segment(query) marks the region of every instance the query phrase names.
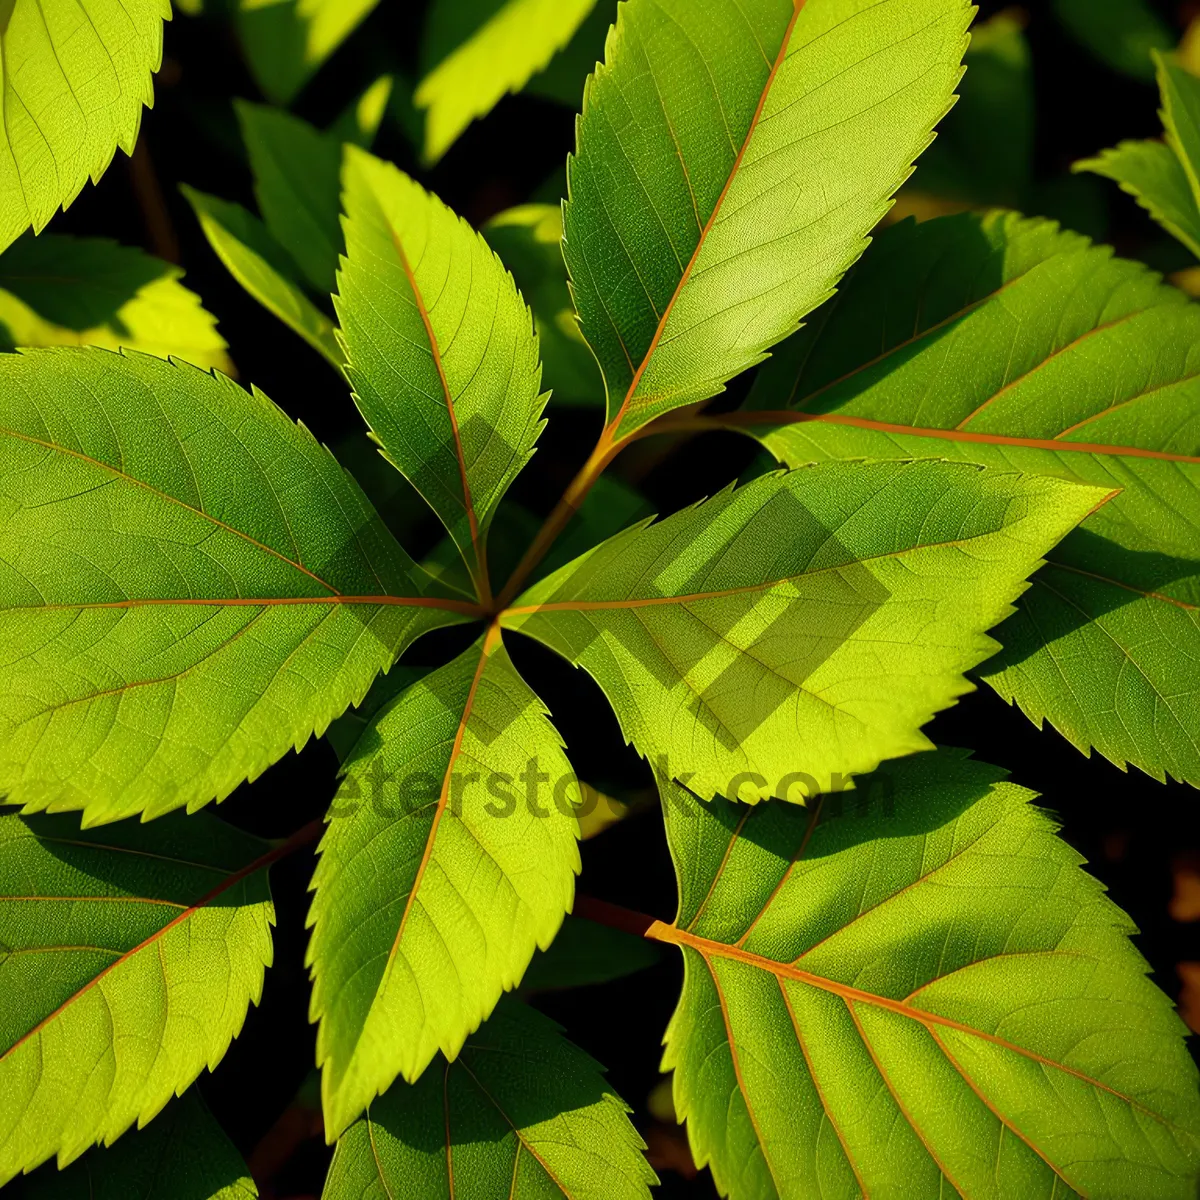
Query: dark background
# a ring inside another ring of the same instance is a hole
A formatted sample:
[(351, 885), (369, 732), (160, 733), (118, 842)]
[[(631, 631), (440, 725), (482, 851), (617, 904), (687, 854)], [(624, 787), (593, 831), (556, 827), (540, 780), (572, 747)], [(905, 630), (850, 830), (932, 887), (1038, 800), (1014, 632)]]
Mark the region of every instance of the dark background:
[[(230, 97), (260, 99), (225, 22), (179, 16), (167, 27), (165, 63), (133, 164), (122, 157), (51, 226), (55, 231), (102, 235), (178, 258), (207, 308), (217, 316), (243, 383), (255, 383), (323, 440), (335, 444), (362, 427), (346, 388), (324, 361), (241, 291), (212, 253), (176, 187), (180, 182), (255, 207)], [(1041, 733), (985, 687), (936, 719), (930, 733), (938, 742), (971, 747), (980, 758), (1003, 766), (1061, 816), (1064, 833), (1143, 931), (1137, 941), (1161, 988), (1180, 995), (1179, 963), (1200, 959), (1200, 925), (1172, 919), (1173, 872), (1200, 850), (1200, 809), (1194, 791), (1084, 758), (1049, 728)], [(315, 1034), (307, 1019), (304, 919), (311, 855), (297, 855), (272, 871), (278, 914), (275, 967), (268, 972), (263, 1001), (216, 1072), (200, 1084), (209, 1104), (256, 1171), (266, 1197), (318, 1196), (330, 1152), (313, 1131), (313, 1109), (296, 1096), (311, 1074)], [(675, 955), (664, 955), (659, 966), (615, 983), (537, 998), (537, 1002), (608, 1069), (611, 1084), (630, 1104), (663, 1180), (662, 1197), (714, 1197), (707, 1171), (693, 1178), (681, 1133), (651, 1117), (645, 1101), (659, 1079), (660, 1038), (673, 1008), (682, 971)], [(519, 95), (504, 99), (487, 119), (472, 126), (434, 170), (422, 171), (399, 125), (387, 122), (374, 149), (412, 173), (475, 224), (531, 196), (559, 171), (573, 142), (573, 112), (546, 101)], [(1090, 59), (1036, 3), (1026, 6), (1037, 97), (1036, 175), (1044, 181), (1062, 175), (1073, 161), (1125, 138), (1159, 134), (1154, 88), (1121, 77)], [(580, 776), (625, 797), (644, 794), (649, 773), (623, 742), (610, 710), (588, 678), (523, 640), (513, 639), (513, 658), (551, 708)], [(378, 73), (397, 68), (414, 76), (424, 3), (385, 0), (303, 91), (294, 111), (323, 127)], [(660, 823), (651, 808), (584, 844), (581, 890), (668, 919), (674, 914), (674, 882)], [(266, 836), (283, 836), (323, 813), (335, 788), (336, 758), (323, 740), (284, 760), (221, 807), (222, 816)], [(750, 444), (729, 435), (707, 435), (654, 462), (631, 452), (617, 466), (635, 475), (658, 511), (666, 512), (716, 490), (752, 461)], [(554, 409), (533, 466), (519, 484), (520, 500), (545, 513), (588, 451), (600, 426), (596, 412)], [(1167, 267), (1185, 265), (1130, 198), (1105, 185), (1107, 237), (1123, 253)], [(433, 524), (423, 518), (409, 536), (409, 549), (418, 554), (435, 539)], [(1181, 31), (1191, 11), (1164, 0), (1156, 6)], [(982, 17), (1004, 7), (983, 0)]]

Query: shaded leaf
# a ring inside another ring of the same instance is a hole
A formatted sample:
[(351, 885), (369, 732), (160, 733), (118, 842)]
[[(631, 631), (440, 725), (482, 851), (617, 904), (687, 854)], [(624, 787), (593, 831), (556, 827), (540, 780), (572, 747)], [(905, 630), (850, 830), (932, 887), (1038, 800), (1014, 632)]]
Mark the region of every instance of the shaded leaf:
[(427, 163), (436, 163), (474, 119), (486, 115), (506, 93), (517, 92), (567, 44), (594, 6), (597, 0), (470, 0), (434, 0), (428, 18), (430, 24), (424, 49), (427, 72), (417, 87), (414, 98), (418, 107), (427, 111), (423, 154)]
[(339, 181), (341, 143), (283, 110), (238, 101), (236, 107), (254, 179), (255, 196), (267, 230), (278, 244), (286, 248), (311, 287), (324, 296), (333, 290), (342, 243), (339, 227)]
[(748, 809), (721, 800), (706, 806), (676, 787), (663, 793), (682, 899), (676, 925), (655, 924), (647, 936), (681, 947), (685, 968), (684, 991), (668, 1032), (664, 1069), (674, 1068), (674, 1099), (697, 1157), (732, 1200), (754, 1197), (1079, 1196), (1102, 1198), (1195, 1196), (1200, 1167), (1200, 1101), (1183, 1027), (1128, 938), (1134, 926), (1106, 897), (1025, 790), (1002, 781), (1002, 773), (951, 751), (889, 765), (854, 792), (823, 797), (811, 810), (774, 804)]
[(522, 979), (522, 993), (575, 988), (604, 983), (623, 978), (652, 966), (659, 960), (658, 949), (644, 938), (579, 917), (568, 916), (548, 949), (535, 955)]
[(845, 776), (872, 770), (881, 760), (929, 747), (920, 727), (971, 688), (962, 675), (997, 648), (984, 633), (1004, 616), (1043, 554), (1107, 495), (1100, 489), (934, 461), (916, 463), (841, 464), (765, 476), (653, 524), (641, 523), (610, 539), (525, 592), (501, 617), (503, 625), (534, 637), (593, 675), (613, 705), (625, 735), (659, 774), (679, 779), (705, 798), (720, 794), (753, 802), (773, 796), (793, 800), (844, 785)]
[(503, 212), (491, 219), (481, 232), (511, 273), (533, 313), (543, 366), (542, 382), (556, 403), (574, 405), (601, 405), (604, 401), (604, 384), (595, 359), (581, 333), (568, 289), (566, 268), (561, 249), (562, 223), (560, 205), (526, 204)]
[(1161, 141), (1123, 141), (1113, 148), (1104, 150), (1096, 157), (1074, 163), (1072, 170), (1079, 172), (1091, 172), (1113, 180), (1173, 236), (1200, 259), (1200, 211), (1193, 196), (1187, 174), (1172, 148)]
[(173, 1102), (145, 1130), (127, 1133), (112, 1149), (93, 1151), (60, 1173), (48, 1165), (27, 1180), (11, 1184), (12, 1200), (114, 1200), (216, 1200), (254, 1200), (258, 1194), (245, 1163), (201, 1100), (195, 1087)]
[(563, 1037), (558, 1025), (521, 1004), (505, 1000), (487, 1022), (470, 1037), (456, 1061), (428, 1071), (414, 1087), (398, 1082), (341, 1136), (321, 1200), (357, 1200), (380, 1187), (383, 1195), (488, 1200), (507, 1195), (511, 1200), (649, 1200), (648, 1185), (657, 1181), (640, 1152), (643, 1143), (627, 1118), (628, 1107), (605, 1086), (599, 1065)]
[(45, 234), (38, 237), (25, 236), (0, 255), (0, 339), (7, 343), (4, 348), (91, 345), (114, 349), (123, 347), (161, 356), (176, 355), (197, 366), (232, 371), (224, 339), (216, 332), (216, 321), (202, 306), (199, 298), (179, 282), (184, 272), (137, 249), (101, 239)]
[(1099, 60), (1120, 73), (1148, 82), (1154, 78), (1154, 66), (1151, 57), (1152, 51), (1171, 49), (1175, 40), (1172, 31), (1146, 0), (1052, 0), (1053, 12), (1067, 31)]
[(964, 0), (828, 0), (804, 5), (787, 0), (630, 0), (621, 7), (603, 67), (590, 79), (578, 127), (578, 152), (570, 161), (564, 249), (583, 330), (605, 374), (610, 429), (618, 441), (660, 413), (715, 395), (733, 375), (761, 361), (768, 347), (831, 295), (838, 278), (857, 256), (953, 99), (970, 11)]
[(260, 220), (241, 206), (181, 184), (181, 190), (193, 208), (209, 243), (231, 275), (256, 300), (302, 338), (336, 368), (340, 368), (344, 357), (335, 337), (333, 321), (309, 300), (299, 280), (300, 270), (273, 238)]
[(58, 209), (68, 207), (89, 179), (99, 180), (118, 147), (131, 155), (138, 134), (143, 106), (153, 104), (151, 75), (160, 67), (164, 19), (171, 17), (168, 0), (71, 0), (65, 3), (44, 3), (40, 0), (7, 0), (0, 36), (3, 71), (1, 103), (4, 116), (3, 135), (0, 139), (0, 250), (31, 226), (39, 233)]
[[(242, 1026), (248, 1006), (261, 996), (264, 969), (271, 961), (270, 925), (274, 919), (265, 870), (278, 853), (207, 814), (174, 814), (152, 823), (125, 822), (96, 830), (80, 829), (77, 816), (25, 816), (0, 814), (0, 990), (6, 998), (0, 1024), (0, 1183), (56, 1154), (64, 1166), (96, 1142), (112, 1143), (135, 1121), (144, 1125), (206, 1068), (215, 1067)], [(131, 1148), (112, 1162), (138, 1158)]]
[(1197, 674), (1200, 646), (1200, 309), (1142, 267), (1045, 222), (994, 213), (889, 229), (816, 327), (783, 346), (754, 384), (750, 405), (783, 411), (745, 414), (769, 449), (790, 465), (834, 458), (903, 458), (937, 455), (1124, 489), (1054, 549), (1013, 618), (996, 634), (1005, 649), (981, 673), (1004, 698), (1017, 701), (1038, 725), (1046, 718), (1080, 748), (1094, 747), (1120, 766), (1129, 761), (1160, 779), (1166, 774), (1200, 785), (1200, 710)]
[(429, 502), (458, 546), (483, 599), (489, 595), (485, 546), (488, 527), (508, 486), (529, 459), (543, 424), (537, 339), (529, 313), (507, 272), (484, 239), (428, 192), (394, 167), (347, 145), (344, 176), (347, 256), (339, 273), (335, 302), (356, 402), (387, 456)]
[(256, 82), (268, 99), (277, 104), (288, 104), (313, 74), (376, 6), (380, 0), (238, 0), (236, 23), (243, 51)]
[(263, 396), (183, 364), (97, 350), (44, 350), (0, 357), (0, 790), (27, 810), (83, 809), (88, 824), (138, 813), (148, 816), (222, 798), (361, 699), (375, 675), (423, 630), (460, 620), (470, 606), (444, 599), (389, 535), (359, 490), (325, 449)]
[(439, 1050), (453, 1058), (504, 992), (517, 985), (536, 947), (548, 947), (571, 903), (578, 864), (577, 784), (543, 706), (516, 673), (495, 631), (470, 649), (404, 691), (374, 718), (344, 766), (345, 778), (331, 809), (314, 882), (309, 960), (313, 973), (312, 1018), (319, 1021), (318, 1050), (327, 1135), (333, 1140), (400, 1076), (415, 1081)]

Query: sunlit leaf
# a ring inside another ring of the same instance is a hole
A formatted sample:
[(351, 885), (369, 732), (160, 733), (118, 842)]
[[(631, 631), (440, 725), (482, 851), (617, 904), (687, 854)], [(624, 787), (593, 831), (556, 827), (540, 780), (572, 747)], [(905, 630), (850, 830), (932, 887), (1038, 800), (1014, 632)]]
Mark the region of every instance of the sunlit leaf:
[(685, 969), (684, 991), (668, 1032), (664, 1069), (674, 1068), (674, 1097), (698, 1163), (709, 1165), (719, 1189), (733, 1200), (883, 1197), (1090, 1197), (1094, 1200), (1193, 1198), (1200, 1173), (1200, 1101), (1183, 1026), (1128, 938), (1134, 926), (1087, 873), (1028, 791), (1002, 781), (1002, 772), (949, 751), (892, 764), (851, 792), (823, 797), (814, 806), (703, 804), (678, 787), (664, 790), (668, 828), (680, 884), (680, 911), (674, 926), (655, 924), (647, 936), (681, 947)]
[(6, 0), (0, 29), (0, 53), (4, 65), (0, 97), (4, 118), (0, 149), (0, 250), (31, 226), (38, 233), (60, 207), (69, 206), (89, 179), (99, 180), (118, 147), (131, 154), (137, 137), (143, 108), (153, 102), (151, 75), (161, 65), (163, 21), (171, 16), (168, 0)]
[(427, 111), (423, 157), (430, 163), (439, 160), (473, 119), (486, 115), (506, 93), (519, 91), (535, 73), (543, 69), (557, 51), (565, 47), (594, 6), (597, 0), (432, 0), (423, 52), (427, 70), (413, 97), (418, 107)]
[(543, 423), (537, 339), (530, 314), (509, 275), (483, 238), (438, 200), (395, 167), (347, 145), (344, 184), (346, 254), (335, 299), (355, 400), (386, 454), (434, 508), (462, 553), (482, 598), (488, 593), (485, 545), (488, 527), (508, 486), (529, 459)]
[(0, 357), (0, 791), (28, 810), (84, 809), (88, 824), (220, 800), (360, 699), (375, 676), (421, 631), (462, 619), (464, 603), (439, 599), (432, 581), (414, 566), (331, 455), (261, 394), (183, 364), (98, 350), (45, 350)]
[(661, 775), (677, 778), (707, 799), (720, 794), (753, 802), (773, 796), (793, 800), (844, 785), (846, 776), (871, 770), (883, 759), (929, 747), (920, 726), (971, 688), (962, 675), (997, 649), (985, 632), (1006, 616), (1045, 552), (1110, 493), (1102, 489), (937, 461), (913, 463), (841, 464), (767, 475), (653, 524), (641, 523), (617, 535), (528, 590), (500, 617), (504, 626), (533, 636), (594, 676), (616, 711), (625, 736)]
[(318, 1050), (327, 1135), (335, 1139), (398, 1077), (417, 1080), (439, 1050), (453, 1058), (506, 990), (516, 987), (535, 949), (548, 947), (571, 903), (578, 864), (576, 805), (579, 787), (543, 706), (516, 673), (495, 631), (456, 659), (413, 684), (372, 719), (344, 766), (345, 778), (331, 809), (314, 882), (309, 959), (314, 979), (311, 1013), (320, 1023)]
[(609, 422), (619, 438), (663, 412), (715, 395), (732, 376), (761, 361), (770, 345), (793, 331), (801, 319), (830, 296), (839, 277), (856, 258), (953, 99), (971, 10), (965, 0), (829, 0), (804, 4), (790, 0), (631, 0), (621, 6), (604, 65), (590, 80), (578, 128), (578, 151), (570, 161), (564, 250), (585, 335), (599, 359), (606, 383)]
[[(205, 814), (175, 814), (147, 824), (125, 822), (95, 830), (80, 829), (77, 815), (21, 817), (11, 811), (0, 818), (0, 991), (5, 997), (0, 1024), (0, 1183), (56, 1154), (64, 1166), (96, 1142), (112, 1143), (135, 1122), (146, 1123), (205, 1069), (215, 1066), (241, 1028), (250, 1002), (257, 1003), (272, 953), (270, 927), (274, 916), (265, 873), (274, 856), (267, 845)], [(113, 1156), (133, 1168), (138, 1151)]]
[(755, 383), (750, 405), (774, 411), (744, 415), (772, 451), (789, 465), (836, 458), (940, 456), (1089, 482), (1123, 491), (1051, 551), (1014, 617), (996, 633), (1004, 648), (981, 672), (1004, 698), (1016, 701), (1038, 723), (1047, 718), (1080, 748), (1095, 747), (1111, 760), (1200, 784), (1200, 420), (1200, 308), (1146, 270), (1047, 222), (1000, 215), (960, 217), (888, 230), (818, 324), (783, 346)]

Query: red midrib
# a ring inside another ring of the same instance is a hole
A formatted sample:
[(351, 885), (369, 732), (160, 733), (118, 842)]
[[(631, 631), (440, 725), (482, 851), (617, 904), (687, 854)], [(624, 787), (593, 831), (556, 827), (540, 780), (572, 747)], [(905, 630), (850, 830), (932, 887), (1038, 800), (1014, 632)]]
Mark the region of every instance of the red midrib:
[(890, 435), (925, 437), (955, 442), (1093, 454), (1111, 457), (1136, 457), (1190, 464), (1200, 464), (1200, 456), (1189, 456), (1134, 447), (1096, 443), (1072, 442), (978, 433), (967, 430), (919, 427), (835, 413), (814, 414), (787, 410), (771, 411), (734, 412), (714, 419), (720, 423), (735, 429), (760, 425), (782, 425), (808, 423), (841, 425)]
[(786, 59), (794, 26), (807, 0), (794, 0), (793, 13), (782, 36), (780, 48), (768, 74), (742, 144), (736, 155), (710, 216), (700, 231), (695, 248), (659, 320), (647, 350), (635, 372), (619, 410), (606, 429), (616, 434), (630, 406), (635, 393), (663, 335), (675, 304), (687, 283), (709, 235), (719, 217), (723, 204), (738, 173), (745, 154), (756, 130), (779, 68)]

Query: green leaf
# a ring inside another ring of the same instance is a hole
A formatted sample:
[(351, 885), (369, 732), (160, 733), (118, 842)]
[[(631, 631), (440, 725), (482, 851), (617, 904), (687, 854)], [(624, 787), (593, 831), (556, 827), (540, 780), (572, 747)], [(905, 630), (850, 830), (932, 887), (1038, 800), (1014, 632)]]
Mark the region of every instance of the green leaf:
[(575, 988), (600, 984), (623, 978), (655, 965), (659, 960), (658, 949), (644, 938), (579, 917), (567, 916), (549, 949), (535, 955), (522, 979), (522, 993)]
[(241, 1028), (250, 1002), (257, 1003), (272, 953), (270, 927), (274, 917), (265, 871), (278, 852), (206, 814), (175, 814), (151, 823), (126, 822), (96, 830), (80, 829), (76, 816), (27, 816), (0, 814), (0, 990), (6, 999), (0, 1022), (0, 1184), (56, 1154), (63, 1167), (94, 1143), (112, 1144), (135, 1121), (144, 1125), (205, 1069), (216, 1066)]
[(1002, 781), (1002, 772), (949, 751), (893, 764), (852, 793), (824, 797), (815, 806), (702, 804), (677, 787), (663, 793), (682, 898), (675, 926), (654, 925), (647, 936), (680, 946), (686, 967), (682, 998), (668, 1031), (664, 1069), (674, 1068), (674, 1107), (686, 1120), (694, 1155), (730, 1198), (991, 1197), (1191, 1198), (1200, 1172), (1200, 1101), (1183, 1025), (1129, 940), (1133, 924), (1105, 895), (1026, 790)]
[(937, 137), (921, 159), (910, 186), (918, 191), (973, 204), (1022, 204), (1032, 182), (1035, 119), (1032, 60), (1022, 21), (1008, 10), (974, 28), (965, 59), (967, 71), (961, 85), (961, 98), (939, 127)]
[(238, 0), (237, 29), (245, 57), (256, 82), (266, 97), (276, 104), (288, 104), (315, 72), (376, 6), (380, 0)]
[(339, 176), (342, 148), (338, 141), (288, 113), (279, 109), (237, 101), (236, 108), (254, 179), (255, 196), (267, 229), (278, 244), (286, 248), (311, 287), (322, 296), (333, 291), (341, 246), (339, 223)]
[(228, 202), (181, 184), (181, 190), (192, 206), (210, 245), (237, 282), (258, 302), (300, 336), (338, 370), (344, 361), (335, 334), (332, 320), (314, 305), (299, 282), (299, 269), (273, 238), (260, 220), (238, 204)]
[(452, 662), (416, 682), (373, 719), (344, 767), (346, 777), (332, 806), (314, 882), (309, 962), (313, 969), (312, 1019), (320, 1021), (317, 1050), (327, 1134), (332, 1141), (401, 1075), (412, 1082), (440, 1050), (452, 1059), (505, 991), (517, 985), (535, 949), (548, 947), (572, 901), (578, 857), (577, 782), (543, 706), (513, 669), (496, 630)]
[(596, 4), (594, 0), (457, 0), (433, 0), (423, 52), (427, 72), (415, 91), (415, 104), (427, 112), (423, 153), (426, 163), (436, 163), (474, 119), (485, 116), (508, 93), (517, 92), (568, 43)]
[(1103, 151), (1096, 157), (1074, 163), (1072, 171), (1091, 172), (1113, 180), (1173, 236), (1183, 243), (1193, 254), (1200, 258), (1200, 215), (1187, 174), (1174, 151), (1166, 143), (1155, 141), (1123, 141), (1115, 147)]
[(11, 1184), (12, 1200), (105, 1200), (195, 1200), (255, 1200), (258, 1194), (245, 1163), (201, 1100), (194, 1087), (172, 1103), (144, 1130), (124, 1136), (112, 1149), (94, 1150), (60, 1173), (48, 1165), (27, 1180)]
[(1150, 83), (1154, 76), (1153, 51), (1171, 49), (1176, 41), (1172, 31), (1145, 0), (1051, 0), (1054, 14), (1069, 33), (1098, 59), (1114, 70)]
[[(383, 75), (366, 88), (363, 92), (326, 131), (326, 135), (339, 143), (350, 142), (369, 150), (392, 101), (396, 78), (391, 75)], [(335, 169), (340, 169), (340, 162), (335, 165)]]
[(530, 314), (509, 275), (483, 238), (437, 199), (396, 168), (355, 147), (347, 145), (344, 176), (347, 256), (339, 273), (335, 303), (356, 402), (386, 454), (432, 506), (459, 547), (482, 599), (489, 597), (485, 546), (488, 527), (508, 486), (528, 461), (543, 424), (537, 339)]
[(1189, 180), (1195, 204), (1200, 204), (1200, 80), (1178, 64), (1157, 53), (1152, 57), (1156, 67), (1162, 105), (1160, 112), (1167, 141), (1174, 150)]
[(543, 364), (542, 383), (559, 405), (601, 405), (604, 401), (604, 385), (595, 359), (581, 333), (570, 296), (561, 246), (562, 228), (561, 205), (527, 204), (502, 212), (488, 222), (482, 233), (510, 272), (533, 313)]
[(648, 1200), (655, 1177), (640, 1152), (643, 1145), (627, 1116), (628, 1107), (606, 1087), (598, 1064), (564, 1038), (558, 1026), (526, 1006), (506, 1000), (466, 1044), (456, 1061), (426, 1073), (415, 1087), (398, 1083), (340, 1138), (321, 1200), (356, 1200), (369, 1195), (488, 1200), (506, 1195), (512, 1200)]
[(1165, 773), (1200, 785), (1200, 708), (1196, 666), (1200, 650), (1200, 309), (1149, 271), (1046, 222), (997, 213), (898, 226), (884, 235), (817, 326), (788, 342), (760, 374), (749, 404), (791, 411), (747, 413), (744, 418), (780, 460), (792, 465), (829, 459), (942, 456), (1124, 489), (1053, 550), (1015, 616), (997, 634), (1005, 649), (981, 672), (1004, 698), (1017, 701), (1038, 725), (1046, 718), (1080, 748), (1094, 747), (1120, 766), (1129, 761), (1161, 780)]
[(764, 476), (658, 522), (631, 527), (534, 586), (502, 615), (502, 623), (541, 641), (595, 677), (617, 713), (625, 736), (663, 777), (676, 778), (707, 799), (720, 794), (752, 802), (774, 796), (792, 800), (845, 786), (845, 776), (870, 771), (883, 759), (929, 748), (920, 726), (971, 688), (962, 675), (997, 649), (985, 632), (1007, 614), (1043, 554), (1106, 496), (1102, 489), (936, 461), (914, 463), (838, 464)]
[(804, 4), (784, 0), (630, 0), (621, 7), (604, 66), (590, 79), (578, 128), (578, 154), (570, 160), (564, 250), (584, 334), (598, 357), (606, 382), (610, 428), (618, 440), (665, 411), (713, 396), (734, 375), (761, 361), (768, 347), (832, 294), (838, 278), (856, 258), (952, 100), (971, 10), (965, 0), (833, 0)]
[(0, 99), (4, 116), (0, 153), (0, 250), (6, 247), (29, 227), (40, 233), (59, 207), (67, 208), (91, 176), (95, 182), (105, 172), (118, 146), (131, 155), (138, 134), (142, 108), (153, 103), (151, 76), (161, 64), (163, 21), (171, 16), (168, 0), (77, 0), (73, 3), (44, 3), (40, 0), (7, 0), (0, 32), (3, 78)]
[(224, 339), (216, 332), (216, 320), (203, 308), (199, 298), (179, 282), (184, 272), (137, 249), (101, 239), (48, 234), (22, 237), (0, 256), (0, 340), (6, 348), (91, 345), (114, 349), (124, 347), (164, 357), (173, 353), (198, 366), (232, 370)]
[(554, 56), (544, 70), (533, 76), (524, 89), (527, 94), (550, 100), (568, 107), (573, 111), (580, 110), (587, 78), (603, 58), (608, 31), (615, 22), (617, 11), (617, 0), (597, 0), (590, 12), (566, 46)]
[(0, 358), (0, 793), (29, 810), (83, 809), (88, 825), (141, 812), (145, 817), (222, 798), (361, 699), (375, 676), (421, 631), (462, 619), (472, 606), (439, 598), (330, 454), (259, 392), (247, 393), (226, 378), (145, 356), (94, 350), (42, 350)]

